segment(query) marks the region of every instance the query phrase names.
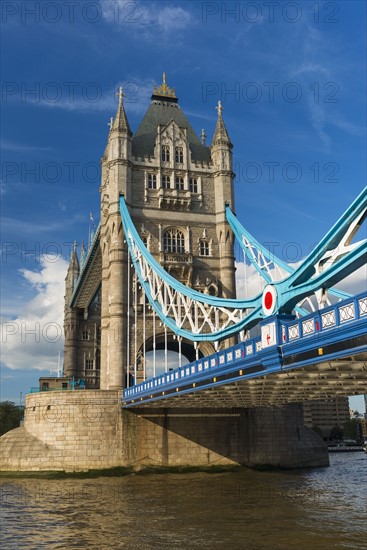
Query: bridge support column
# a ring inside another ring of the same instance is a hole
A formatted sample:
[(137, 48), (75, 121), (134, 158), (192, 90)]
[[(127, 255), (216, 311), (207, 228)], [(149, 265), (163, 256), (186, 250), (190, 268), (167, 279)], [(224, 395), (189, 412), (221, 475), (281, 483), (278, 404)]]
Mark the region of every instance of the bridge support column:
[(245, 464), (256, 468), (266, 467), (295, 468), (306, 467), (327, 466), (329, 463), (327, 446), (320, 436), (311, 429), (305, 426), (303, 420), (303, 404), (296, 403), (286, 405), (282, 407), (264, 407), (244, 410), (244, 418)]
[(242, 465), (257, 468), (296, 468), (326, 466), (329, 464), (327, 446), (314, 431), (304, 426), (303, 419), (303, 409), (301, 404), (290, 404), (283, 407), (265, 407), (249, 409), (144, 409), (124, 412), (123, 430), (127, 463), (150, 467), (159, 466), (171, 467), (179, 466)]

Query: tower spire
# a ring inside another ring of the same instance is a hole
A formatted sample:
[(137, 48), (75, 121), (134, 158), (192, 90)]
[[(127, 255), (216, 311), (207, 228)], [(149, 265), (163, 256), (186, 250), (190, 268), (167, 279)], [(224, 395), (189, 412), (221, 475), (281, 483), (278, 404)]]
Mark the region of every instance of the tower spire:
[(216, 109), (218, 113), (218, 117), (214, 134), (212, 142), (212, 145), (226, 145), (232, 148), (232, 144), (229, 138), (227, 130), (222, 116), (223, 108), (221, 101), (218, 101), (218, 105), (217, 105)]
[(206, 140), (207, 136), (205, 132), (205, 129), (202, 129), (201, 134), (201, 141), (202, 145), (206, 146)]
[[(72, 292), (76, 278), (78, 277), (80, 272), (80, 268), (77, 251), (77, 243), (78, 242), (74, 241), (73, 251), (72, 251), (66, 277), (66, 289), (68, 293)], [(69, 297), (71, 297), (71, 293)]]
[(125, 111), (124, 106), (123, 100), (125, 96), (122, 86), (120, 86), (119, 91), (116, 95), (119, 97), (119, 101), (116, 115), (111, 127), (111, 132), (116, 131), (126, 133), (131, 136), (132, 134), (127, 118)]
[(69, 270), (79, 271), (79, 263), (77, 251), (77, 243), (78, 242), (74, 241), (73, 250), (70, 257)]

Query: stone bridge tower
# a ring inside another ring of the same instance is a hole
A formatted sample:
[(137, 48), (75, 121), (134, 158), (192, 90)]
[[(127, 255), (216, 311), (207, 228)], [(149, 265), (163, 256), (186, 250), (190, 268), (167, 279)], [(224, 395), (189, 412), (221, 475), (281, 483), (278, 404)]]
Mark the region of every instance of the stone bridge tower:
[[(107, 145), (102, 160), (101, 204), (100, 225), (88, 253), (79, 266), (74, 251), (68, 273), (65, 312), (65, 352), (64, 373), (86, 379), (87, 387), (99, 387), (103, 389), (120, 389), (126, 386), (127, 361), (133, 372), (136, 360), (138, 364), (138, 380), (142, 377), (140, 357), (143, 346), (146, 352), (151, 350), (153, 315), (149, 308), (144, 316), (146, 325), (143, 332), (142, 312), (144, 305), (144, 296), (131, 297), (133, 272), (129, 267), (127, 247), (124, 238), (119, 206), (119, 196), (123, 194), (135, 225), (149, 251), (168, 272), (183, 283), (201, 292), (226, 297), (235, 297), (235, 269), (232, 234), (226, 221), (225, 207), (228, 203), (234, 210), (234, 199), (232, 163), (232, 146), (223, 120), (221, 103), (217, 106), (218, 117), (212, 143), (208, 147), (204, 130), (199, 139), (180, 107), (174, 90), (168, 86), (163, 74), (163, 83), (154, 89), (149, 108), (135, 134), (131, 131), (124, 108), (124, 96), (121, 88), (116, 116), (111, 121)], [(192, 361), (195, 353), (192, 343), (182, 341), (182, 353)], [(166, 337), (161, 326), (156, 335), (155, 345), (159, 348)], [(200, 353), (206, 355), (214, 351), (210, 343), (200, 343)], [(138, 342), (133, 345), (133, 322), (128, 323), (128, 317), (137, 321)], [(177, 340), (169, 333), (168, 338), (169, 350), (177, 349)], [(135, 299), (137, 314), (128, 310), (128, 303), (133, 304)], [(88, 328), (93, 337), (87, 340)]]

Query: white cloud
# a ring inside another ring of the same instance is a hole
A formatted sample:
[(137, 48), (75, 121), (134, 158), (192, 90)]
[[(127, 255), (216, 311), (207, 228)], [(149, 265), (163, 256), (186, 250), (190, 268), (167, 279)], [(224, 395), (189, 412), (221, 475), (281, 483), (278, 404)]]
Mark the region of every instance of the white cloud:
[(329, 154), (330, 150), (331, 140), (329, 135), (325, 132), (326, 117), (324, 108), (318, 103), (315, 103), (314, 99), (310, 95), (307, 100), (307, 103), (311, 119), (311, 123), (324, 147), (324, 152)]
[(35, 106), (63, 110), (71, 112), (89, 113), (94, 112), (104, 112), (109, 114), (109, 116), (114, 116), (116, 112), (118, 101), (117, 102), (116, 92), (119, 86), (122, 86), (125, 94), (124, 104), (128, 117), (130, 113), (141, 113), (146, 110), (151, 96), (153, 92), (154, 84), (153, 80), (149, 79), (142, 80), (134, 77), (120, 82), (116, 87), (107, 91), (103, 91), (99, 88), (97, 97), (93, 101), (84, 96), (62, 97), (57, 101), (49, 101), (44, 98), (40, 101), (34, 103)]
[(291, 76), (293, 77), (298, 76), (302, 74), (309, 73), (316, 73), (325, 75), (326, 77), (330, 77), (330, 70), (325, 66), (319, 63), (315, 63), (305, 62), (298, 68), (297, 68)]
[[(259, 274), (252, 265), (247, 265), (246, 270), (243, 262), (238, 262), (236, 265), (236, 278), (237, 298), (243, 299), (256, 297), (262, 290), (265, 287), (266, 283), (261, 281)], [(344, 291), (353, 295), (366, 291), (367, 285), (367, 265), (363, 265), (359, 269), (337, 284), (334, 288)], [(297, 261), (297, 264), (290, 264), (291, 267), (295, 268), (302, 263)]]
[(265, 283), (258, 273), (253, 265), (247, 265), (243, 262), (236, 262), (236, 280), (237, 298), (242, 299), (252, 298), (257, 296), (261, 292), (265, 285)]
[(337, 288), (344, 291), (354, 295), (362, 292), (367, 289), (367, 265), (363, 265), (357, 270), (345, 279), (339, 283), (338, 282)]
[(58, 352), (63, 350), (64, 339), (63, 334), (63, 315), (65, 284), (65, 278), (68, 265), (67, 261), (59, 256), (49, 256), (42, 256), (40, 261), (41, 267), (39, 272), (26, 269), (20, 270), (26, 284), (35, 291), (35, 296), (25, 304), (15, 319), (3, 319), (1, 325), (1, 342), (2, 346), (1, 361), (10, 369), (44, 370), (56, 371), (57, 365)]
[[(333, 51), (333, 45), (332, 40), (327, 37), (311, 25), (307, 24), (304, 28), (304, 34), (300, 41), (300, 51), (302, 54), (297, 66), (290, 71), (290, 76), (292, 79), (296, 78), (301, 86), (305, 93), (307, 110), (310, 118), (310, 122), (318, 137), (323, 146), (323, 152), (327, 154), (330, 152), (332, 144), (331, 138), (326, 129), (333, 111), (324, 101), (326, 95), (326, 91), (330, 93), (337, 90), (336, 81), (337, 80), (335, 66), (330, 66), (330, 56)], [(323, 88), (326, 82), (330, 85), (336, 87), (328, 89)]]
[[(50, 234), (53, 232), (57, 232), (65, 229), (65, 227), (71, 227), (76, 223), (85, 221), (86, 217), (81, 214), (77, 214), (69, 217), (65, 220), (55, 221), (48, 223), (39, 223), (36, 221), (29, 221), (18, 218), (3, 217), (1, 221), (2, 229), (3, 232), (15, 236), (22, 235), (22, 242), (13, 242), (17, 246), (21, 246), (24, 241), (24, 235)], [(42, 247), (39, 242), (33, 242), (34, 246), (38, 249)], [(58, 248), (66, 243), (54, 243)], [(0, 250), (0, 255), (4, 250)]]
[(25, 144), (22, 144), (2, 139), (0, 142), (0, 148), (5, 151), (16, 152), (26, 153), (31, 152), (31, 153), (36, 152), (44, 152), (53, 150), (49, 147), (42, 147)]
[(330, 123), (336, 127), (352, 135), (360, 136), (364, 136), (366, 130), (364, 125), (358, 125), (353, 123), (348, 120), (344, 120), (341, 115), (335, 115), (330, 118)]
[(103, 16), (106, 21), (112, 24), (117, 25), (124, 31), (133, 30), (141, 31), (142, 28), (150, 33), (151, 36), (157, 32), (169, 33), (186, 28), (192, 22), (192, 16), (190, 12), (179, 6), (163, 6), (158, 3), (135, 2), (133, 3), (129, 0), (116, 0), (112, 2), (104, 0), (100, 0)]
[(185, 10), (180, 7), (169, 7), (167, 6), (157, 13), (157, 22), (160, 28), (166, 31), (171, 31), (185, 28), (189, 24), (191, 20), (191, 16), (189, 12)]

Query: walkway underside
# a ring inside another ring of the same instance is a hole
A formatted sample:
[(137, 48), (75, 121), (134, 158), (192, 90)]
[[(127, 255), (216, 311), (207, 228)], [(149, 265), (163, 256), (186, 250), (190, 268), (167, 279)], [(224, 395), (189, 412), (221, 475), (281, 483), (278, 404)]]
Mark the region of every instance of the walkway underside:
[[(216, 382), (213, 382), (213, 375), (207, 379), (193, 384), (187, 384), (187, 388), (180, 387), (180, 393), (177, 395), (175, 388), (167, 389), (161, 398), (157, 397), (153, 399), (145, 398), (135, 401), (135, 406), (151, 408), (243, 407), (247, 408), (265, 406), (274, 406), (289, 403), (316, 400), (334, 399), (338, 395), (358, 395), (367, 393), (367, 352), (350, 357), (338, 359), (301, 368), (289, 369), (259, 377), (259, 369), (263, 369), (262, 365), (254, 368), (254, 378), (239, 379), (233, 381), (236, 376), (240, 377), (241, 370), (216, 376)], [(130, 406), (125, 404), (126, 409)]]

